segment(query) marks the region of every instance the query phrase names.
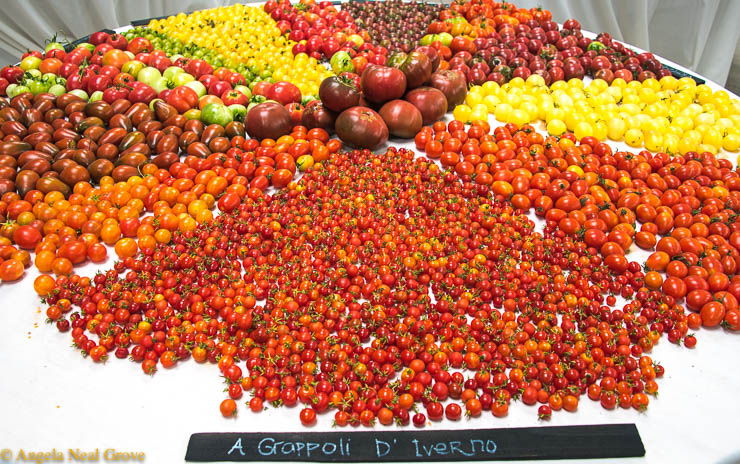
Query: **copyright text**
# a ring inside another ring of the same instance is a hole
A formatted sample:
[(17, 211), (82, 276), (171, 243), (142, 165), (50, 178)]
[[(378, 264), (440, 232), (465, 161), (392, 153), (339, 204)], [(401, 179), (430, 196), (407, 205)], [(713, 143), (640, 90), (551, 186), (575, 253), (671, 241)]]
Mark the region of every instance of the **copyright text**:
[(32, 450), (22, 448), (16, 451), (8, 448), (4, 448), (0, 450), (0, 462), (31, 462), (39, 464), (49, 462), (144, 462), (146, 456), (144, 452), (136, 450), (130, 451), (119, 450), (114, 448), (102, 449), (86, 449), (72, 448), (64, 450), (58, 450), (54, 448), (50, 450)]

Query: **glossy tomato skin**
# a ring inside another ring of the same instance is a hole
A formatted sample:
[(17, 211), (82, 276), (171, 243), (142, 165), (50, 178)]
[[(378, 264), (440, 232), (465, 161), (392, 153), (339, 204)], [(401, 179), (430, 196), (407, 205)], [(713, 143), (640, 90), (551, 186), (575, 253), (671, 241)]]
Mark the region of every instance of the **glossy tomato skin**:
[(291, 116), (287, 109), (281, 104), (274, 102), (264, 102), (254, 107), (248, 112), (246, 122), (246, 129), (250, 137), (256, 138), (261, 140), (267, 138), (275, 140), (284, 135), (289, 134), (292, 128), (292, 123)]
[(269, 99), (274, 100), (284, 105), (292, 103), (300, 103), (301, 99), (301, 93), (297, 86), (291, 83), (283, 81), (280, 81), (273, 84), (266, 93), (266, 97)]
[(415, 51), (420, 52), (425, 54), (430, 61), (432, 68), (432, 72), (436, 71), (438, 68), (441, 60), (441, 56), (438, 50), (431, 46), (425, 45), (427, 46), (421, 46), (417, 47)]
[(393, 100), (384, 104), (379, 113), (386, 124), (391, 135), (402, 138), (412, 138), (418, 133), (422, 126), (423, 122), (422, 113), (412, 104), (403, 100)]
[(299, 414), (301, 422), (304, 426), (308, 426), (313, 425), (316, 421), (316, 410), (309, 408), (304, 408)]
[(34, 249), (41, 240), (42, 237), (40, 232), (35, 228), (29, 225), (24, 225), (17, 228), (13, 234), (13, 240), (20, 248), (27, 249)]
[(192, 88), (185, 86), (180, 86), (171, 91), (167, 97), (167, 103), (171, 105), (177, 109), (179, 113), (184, 113), (190, 109), (194, 108), (198, 102), (198, 95)]
[(372, 109), (358, 106), (355, 106), (344, 111), (337, 118), (335, 125), (335, 131), (342, 141), (359, 148), (366, 148), (373, 149), (378, 147), (387, 141), (389, 134), (388, 128), (380, 115)]
[(427, 55), (419, 51), (414, 51), (408, 54), (400, 52), (390, 57), (388, 64), (399, 69), (405, 74), (408, 89), (413, 89), (422, 85), (430, 78), (432, 71), (432, 63)]
[(408, 92), (404, 98), (418, 109), (421, 113), (424, 125), (428, 125), (442, 118), (447, 111), (448, 107), (446, 96), (438, 89), (431, 87), (419, 87)]
[(248, 104), (249, 100), (246, 95), (236, 90), (228, 91), (221, 95), (221, 98), (224, 104), (228, 106), (234, 104), (238, 104), (246, 106)]
[(346, 109), (359, 104), (360, 98), (360, 92), (352, 81), (335, 76), (331, 76), (323, 80), (319, 88), (319, 97), (324, 106), (331, 111), (340, 112)]
[(156, 97), (156, 91), (151, 87), (143, 83), (137, 83), (134, 87), (129, 93), (128, 98), (133, 103), (142, 102), (147, 104)]
[(316, 103), (312, 102), (303, 110), (301, 117), (301, 122), (308, 130), (319, 128), (324, 130), (330, 133), (334, 131), (334, 127), (337, 115), (334, 111), (329, 110), (321, 101), (317, 101)]
[(464, 76), (459, 72), (452, 70), (438, 70), (430, 76), (430, 86), (442, 92), (445, 96), (447, 100), (447, 107), (452, 108), (464, 102), (467, 94), (467, 84)]
[(151, 52), (153, 49), (151, 42), (147, 39), (143, 37), (136, 37), (129, 42), (127, 46), (127, 50), (135, 55), (144, 52)]
[(391, 100), (400, 98), (404, 95), (407, 86), (406, 77), (402, 71), (398, 69), (379, 65), (371, 65), (366, 68), (361, 77), (361, 86), (365, 97), (368, 101), (376, 103), (382, 103)]
[(189, 61), (185, 67), (186, 72), (198, 78), (205, 75), (212, 74), (214, 70), (212, 66), (205, 61), (200, 59), (194, 59)]
[(702, 306), (700, 313), (702, 325), (706, 327), (713, 327), (719, 325), (724, 318), (726, 309), (722, 303), (715, 301), (711, 301)]
[(261, 81), (256, 84), (252, 90), (253, 95), (257, 95), (266, 96), (268, 92), (273, 84), (267, 81)]

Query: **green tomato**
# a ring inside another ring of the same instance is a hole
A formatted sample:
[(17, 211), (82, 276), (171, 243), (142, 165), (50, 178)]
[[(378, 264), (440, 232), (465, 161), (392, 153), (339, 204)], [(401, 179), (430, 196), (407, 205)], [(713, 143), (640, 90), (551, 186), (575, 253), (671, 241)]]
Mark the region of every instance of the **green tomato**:
[(55, 83), (56, 83), (57, 77), (57, 75), (53, 73), (46, 73), (42, 75), (41, 79), (48, 82)]
[(593, 41), (587, 46), (587, 51), (597, 51), (597, 52), (605, 48), (604, 44), (598, 41)]
[(217, 103), (209, 103), (201, 110), (201, 121), (207, 125), (216, 124), (224, 126), (233, 121), (233, 116), (230, 110), (225, 105)]
[(39, 80), (31, 80), (27, 85), (29, 90), (32, 94), (36, 95), (47, 92), (51, 85), (52, 84)]
[(32, 69), (38, 69), (39, 66), (42, 60), (40, 58), (30, 55), (29, 55), (20, 62), (20, 68), (24, 71), (28, 71)]
[(131, 75), (135, 80), (142, 69), (146, 68), (146, 66), (143, 62), (136, 60), (132, 60), (123, 64), (121, 68), (121, 72), (127, 73)]
[(172, 80), (175, 76), (179, 74), (184, 73), (183, 69), (177, 66), (170, 66), (164, 71), (162, 75), (166, 78), (170, 80)]
[(88, 93), (81, 89), (75, 89), (68, 92), (69, 93), (75, 95), (81, 98), (82, 100), (87, 101), (89, 98)]
[(235, 85), (234, 90), (238, 91), (244, 94), (248, 99), (252, 96), (252, 92), (251, 91), (247, 86), (243, 85)]
[(90, 96), (89, 101), (92, 102), (98, 101), (102, 99), (103, 95), (103, 92), (101, 91), (94, 91)]
[(244, 122), (247, 113), (247, 109), (244, 105), (238, 104), (233, 104), (228, 106), (228, 109), (232, 112), (233, 120), (241, 122)]
[(64, 46), (56, 41), (51, 41), (45, 48), (45, 53), (47, 53), (52, 50), (59, 49), (64, 50)]
[(178, 87), (187, 84), (187, 83), (195, 81), (195, 77), (188, 73), (183, 72), (176, 75), (170, 79), (176, 87)]
[(12, 98), (19, 94), (17, 91), (19, 85), (14, 83), (7, 86), (5, 92), (6, 90), (6, 95), (10, 98)]
[(160, 71), (156, 68), (152, 67), (146, 67), (141, 69), (137, 75), (136, 80), (142, 82), (153, 87), (155, 82), (162, 78)]
[(344, 51), (338, 51), (331, 57), (330, 62), (331, 67), (333, 72), (338, 75), (344, 72), (354, 72), (354, 67), (351, 60), (352, 59), (348, 52)]
[[(54, 84), (49, 88), (48, 93), (52, 94), (56, 96), (60, 96), (66, 93), (66, 88), (64, 85), (58, 84)], [(102, 93), (101, 91), (101, 95), (102, 97)]]
[(197, 120), (201, 120), (201, 110), (194, 108), (192, 108), (184, 113), (183, 115), (189, 120), (195, 119)]
[(202, 82), (193, 80), (195, 81), (188, 82), (184, 85), (191, 88), (193, 90), (197, 93), (199, 98), (204, 96), (207, 92), (207, 90), (205, 86)]
[(179, 54), (171, 54), (173, 55), (168, 55), (173, 63), (177, 61), (178, 59), (183, 57), (183, 55)]
[(450, 45), (453, 39), (452, 35), (446, 32), (441, 32), (443, 33), (437, 34), (438, 38), (435, 40), (439, 40), (443, 45), (448, 46)]
[(423, 46), (431, 45), (432, 41), (433, 43), (435, 38), (436, 34), (427, 34), (422, 37), (420, 44)]
[(171, 83), (169, 80), (164, 77), (160, 77), (160, 78), (156, 80), (153, 84), (150, 84), (155, 91), (156, 91), (158, 95), (160, 92), (169, 88)]
[(94, 45), (85, 42), (78, 45), (77, 48), (81, 48), (79, 47), (85, 48), (91, 52), (91, 53), (94, 51), (95, 47)]
[(27, 71), (28, 76), (29, 76), (33, 79), (40, 79), (42, 75), (41, 71), (37, 69), (32, 69)]

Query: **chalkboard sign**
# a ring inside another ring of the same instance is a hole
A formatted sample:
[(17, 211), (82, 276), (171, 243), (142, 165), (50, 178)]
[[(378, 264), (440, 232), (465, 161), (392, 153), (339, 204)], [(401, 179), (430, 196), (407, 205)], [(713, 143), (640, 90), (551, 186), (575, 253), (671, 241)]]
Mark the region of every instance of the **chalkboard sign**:
[[(130, 24), (135, 27), (143, 26), (147, 26), (151, 21), (156, 20), (162, 20), (174, 15), (164, 15), (164, 16), (135, 20), (131, 21)], [(186, 15), (189, 15), (193, 13), (193, 11), (188, 11), (190, 12), (182, 12)]]
[(704, 84), (706, 81), (700, 77), (680, 70), (661, 62), (664, 68), (671, 72), (672, 76), (678, 79), (685, 77), (689, 77), (693, 79), (698, 85)]
[(535, 459), (577, 459), (635, 457), (644, 456), (645, 451), (635, 424), (610, 424), (604, 425), (512, 428), (468, 430), (339, 432), (255, 433), (197, 433), (190, 436), (185, 461), (236, 461), (240, 462), (265, 461), (331, 462), (464, 461)]

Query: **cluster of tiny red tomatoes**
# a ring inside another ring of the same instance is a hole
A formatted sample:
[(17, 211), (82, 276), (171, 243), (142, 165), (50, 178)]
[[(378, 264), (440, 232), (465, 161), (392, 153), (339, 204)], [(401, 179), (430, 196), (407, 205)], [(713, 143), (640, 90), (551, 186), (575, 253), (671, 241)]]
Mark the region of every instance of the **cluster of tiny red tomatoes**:
[[(461, 176), (482, 185), (490, 185), (492, 192), (509, 201), (517, 211), (534, 213), (570, 236), (575, 236), (599, 250), (612, 272), (621, 273), (628, 269), (628, 260), (625, 256), (633, 243), (645, 250), (655, 251), (646, 259), (643, 286), (649, 290), (657, 290), (679, 302), (683, 302), (691, 311), (685, 324), (666, 328), (669, 340), (693, 346), (697, 340), (692, 336), (686, 337), (686, 326), (692, 329), (721, 325), (732, 330), (740, 329), (738, 302), (740, 298), (740, 277), (737, 273), (740, 245), (740, 225), (736, 222), (740, 209), (740, 177), (729, 160), (717, 158), (711, 154), (688, 153), (685, 157), (642, 151), (638, 154), (622, 151), (613, 152), (610, 146), (591, 137), (584, 138), (578, 143), (571, 133), (559, 138), (545, 137), (528, 126), (518, 128), (512, 125), (497, 127), (491, 135), (487, 123), (476, 123), (466, 131), (462, 123), (454, 121), (446, 125), (441, 122), (423, 129), (416, 137), (416, 146)], [(633, 297), (640, 288), (630, 285), (618, 292), (625, 298)]]
[[(109, 354), (138, 361), (146, 373), (190, 359), (217, 364), (228, 385), (229, 398), (220, 404), (224, 417), (236, 414), (238, 400), (248, 391), (250, 410), (261, 411), (266, 404), (301, 407), (300, 420), (309, 426), (317, 415), (332, 409), (336, 425), (406, 424), (481, 415), (484, 410), (497, 417), (505, 416), (513, 399), (538, 408), (541, 418), (549, 417), (553, 410), (575, 411), (583, 394), (607, 407), (645, 409), (664, 371), (645, 354), (665, 331), (687, 326), (687, 317), (675, 298), (644, 286), (645, 275), (636, 261), (621, 269), (576, 234), (566, 233), (551, 219), (540, 233), (522, 210), (513, 208), (500, 193), (490, 195), (490, 187), (415, 157), (411, 151), (391, 149), (383, 155), (364, 151), (333, 154), (326, 162), (315, 165), (298, 182), (271, 196), (252, 186), (236, 208), (190, 230), (173, 232), (171, 240), (119, 261), (113, 269), (91, 279), (77, 276), (58, 278), (45, 300), (50, 304), (47, 315), (61, 331), (71, 331), (75, 345), (97, 362)], [(623, 309), (613, 309), (614, 293), (635, 296)]]

